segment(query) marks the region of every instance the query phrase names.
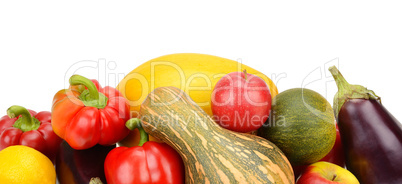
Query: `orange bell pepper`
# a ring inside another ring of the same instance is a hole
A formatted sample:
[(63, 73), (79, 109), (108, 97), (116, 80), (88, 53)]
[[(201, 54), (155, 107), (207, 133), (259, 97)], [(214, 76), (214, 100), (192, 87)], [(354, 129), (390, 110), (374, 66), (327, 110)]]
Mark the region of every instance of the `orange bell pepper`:
[(125, 126), (125, 123), (130, 117), (128, 101), (122, 96), (120, 92), (113, 88), (108, 86), (102, 89), (97, 80), (90, 80), (84, 77), (77, 75), (73, 75), (70, 79), (70, 89), (61, 90), (55, 94), (52, 107), (52, 125), (54, 132), (68, 143), (72, 148), (80, 150), (90, 148), (97, 144), (104, 145), (111, 145), (116, 143), (128, 135), (129, 131)]

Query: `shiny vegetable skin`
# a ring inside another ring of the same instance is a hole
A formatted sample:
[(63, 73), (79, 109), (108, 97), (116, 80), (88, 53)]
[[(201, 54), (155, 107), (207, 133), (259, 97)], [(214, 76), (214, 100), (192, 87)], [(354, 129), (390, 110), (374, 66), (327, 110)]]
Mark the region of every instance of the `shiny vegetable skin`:
[(4, 116), (0, 119), (0, 151), (10, 146), (17, 145), (24, 145), (33, 148), (47, 156), (54, 163), (59, 146), (62, 141), (62, 139), (56, 135), (53, 131), (51, 124), (51, 113), (48, 111), (42, 111), (38, 113), (32, 110), (28, 110), (23, 107), (14, 105), (10, 107), (7, 111), (8, 115)]
[[(330, 70), (334, 77), (337, 83), (339, 91), (334, 100), (334, 104), (337, 106), (338, 124), (345, 153), (347, 167), (358, 179), (360, 183), (369, 184), (375, 184), (379, 183), (390, 184), (402, 183), (402, 128), (400, 122), (393, 117), (380, 102), (380, 98), (373, 92), (357, 85), (349, 85), (336, 68), (331, 68)], [(349, 96), (346, 98), (342, 97)]]
[(80, 150), (92, 147), (98, 144), (106, 146), (115, 144), (129, 134), (129, 130), (125, 126), (125, 122), (130, 118), (128, 101), (122, 96), (120, 92), (113, 88), (108, 86), (102, 88), (96, 80), (90, 80), (84, 77), (77, 75), (73, 75), (70, 79), (70, 89), (61, 90), (55, 94), (52, 107), (52, 126), (56, 134), (65, 140), (72, 148)]
[(82, 150), (75, 150), (69, 146), (67, 142), (63, 141), (59, 148), (59, 152), (56, 158), (56, 171), (58, 180), (60, 184), (88, 184), (92, 177), (97, 177), (104, 183), (106, 183), (106, 179), (104, 173), (104, 162), (106, 157), (108, 153), (116, 147), (116, 145), (106, 146), (96, 145), (88, 149)]
[(138, 128), (141, 135), (139, 146), (129, 147), (118, 147), (114, 149), (107, 155), (104, 166), (107, 183), (112, 184), (118, 184), (122, 183), (127, 184), (184, 184), (185, 177), (184, 164), (179, 154), (171, 147), (165, 143), (161, 143), (150, 141), (148, 141), (148, 136), (147, 134), (140, 125), (141, 121), (138, 119), (131, 119), (127, 121), (127, 125), (132, 130)]
[(346, 158), (347, 168), (358, 178), (361, 183), (402, 183), (402, 130), (399, 123), (377, 100), (357, 99), (351, 99), (345, 102), (339, 113), (339, 127), (342, 134), (342, 142), (346, 151)]

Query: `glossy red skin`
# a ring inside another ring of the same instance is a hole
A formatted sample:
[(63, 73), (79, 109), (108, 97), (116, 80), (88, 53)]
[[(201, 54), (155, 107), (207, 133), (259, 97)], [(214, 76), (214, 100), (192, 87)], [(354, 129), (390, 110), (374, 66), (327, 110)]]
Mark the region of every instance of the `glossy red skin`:
[(116, 147), (116, 145), (106, 146), (96, 145), (88, 149), (82, 150), (75, 150), (69, 146), (67, 142), (63, 141), (60, 146), (56, 161), (56, 171), (59, 183), (62, 184), (74, 184), (89, 183), (92, 177), (99, 177), (103, 183), (106, 183), (106, 179), (104, 173), (104, 162), (108, 153)]
[(41, 123), (38, 129), (24, 132), (22, 130), (13, 127), (14, 122), (21, 116), (14, 118), (10, 118), (6, 115), (0, 119), (0, 151), (10, 146), (15, 145), (24, 145), (35, 149), (39, 151), (45, 155), (53, 162), (54, 162), (57, 152), (59, 146), (62, 141), (62, 139), (56, 135), (53, 131), (51, 123), (51, 113), (47, 111), (42, 111), (38, 113), (32, 110), (28, 110), (33, 117), (39, 120)]
[[(324, 161), (332, 163), (337, 165), (343, 168), (346, 166), (345, 162), (345, 158), (341, 140), (339, 129), (337, 123), (336, 126), (336, 140), (334, 145), (330, 152), (323, 158), (318, 161)], [(293, 166), (292, 164), (293, 172), (294, 170), (295, 180), (301, 175), (301, 173), (309, 166), (307, 165)]]
[(142, 146), (137, 146), (129, 148), (127, 147), (118, 147), (112, 150), (107, 156), (105, 162), (105, 171), (106, 179), (108, 184), (121, 184), (119, 183), (129, 184), (184, 184), (185, 180), (184, 164), (179, 154), (175, 150), (165, 143), (160, 143), (149, 141)]
[(336, 125), (336, 138), (335, 143), (333, 147), (329, 153), (323, 158), (319, 161), (324, 161), (332, 163), (337, 165), (343, 168), (345, 167), (345, 158), (343, 149), (342, 144), (341, 138), (339, 130), (338, 125)]
[(338, 116), (339, 120), (338, 123), (346, 158), (346, 163), (347, 167), (356, 177), (360, 182), (365, 184), (380, 183), (402, 183), (402, 128), (400, 123), (376, 100), (357, 99), (350, 99), (343, 104)]
[(211, 106), (214, 117), (213, 118), (221, 127), (238, 132), (249, 132), (254, 131), (261, 127), (267, 121), (271, 108), (271, 95), (268, 87), (264, 80), (263, 80), (257, 76), (251, 74), (247, 74), (247, 81), (245, 78), (245, 74), (242, 72), (232, 72), (221, 78), (215, 86), (212, 96), (212, 101)]
[(78, 150), (87, 149), (98, 144), (106, 146), (115, 144), (128, 135), (129, 131), (125, 126), (125, 122), (130, 118), (130, 114), (128, 101), (123, 97), (119, 91), (114, 88), (107, 86), (103, 88), (100, 86), (97, 80), (92, 80), (99, 92), (105, 95), (108, 99), (106, 107), (99, 109), (94, 107), (86, 106), (78, 99), (79, 93), (72, 88), (59, 91), (55, 96), (53, 100), (52, 113), (52, 126), (56, 134), (68, 142), (71, 147)]

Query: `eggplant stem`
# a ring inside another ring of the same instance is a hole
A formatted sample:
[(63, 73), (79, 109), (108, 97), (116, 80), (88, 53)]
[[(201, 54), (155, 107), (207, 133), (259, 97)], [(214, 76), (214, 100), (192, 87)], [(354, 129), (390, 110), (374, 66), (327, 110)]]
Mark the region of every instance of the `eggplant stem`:
[(329, 68), (329, 70), (331, 73), (335, 81), (338, 88), (338, 89), (349, 90), (350, 90), (350, 85), (340, 72), (335, 66), (333, 66)]
[(373, 99), (379, 101), (381, 104), (381, 100), (380, 97), (375, 94), (372, 90), (368, 90), (368, 89), (360, 85), (353, 85), (349, 84), (340, 72), (335, 66), (331, 66), (329, 69), (335, 81), (338, 88), (338, 92), (336, 94), (334, 98), (333, 108), (334, 108), (336, 119), (338, 115), (340, 110), (344, 103), (350, 99)]

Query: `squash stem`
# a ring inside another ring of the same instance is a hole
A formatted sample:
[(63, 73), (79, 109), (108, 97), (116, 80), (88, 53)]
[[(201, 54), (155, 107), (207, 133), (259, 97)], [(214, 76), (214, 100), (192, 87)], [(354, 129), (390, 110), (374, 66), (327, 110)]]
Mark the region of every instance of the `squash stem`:
[(141, 120), (137, 118), (130, 118), (126, 123), (126, 127), (131, 131), (137, 128), (139, 130), (140, 134), (140, 140), (138, 146), (142, 146), (144, 143), (149, 141), (149, 137), (147, 133), (145, 131), (141, 125)]

